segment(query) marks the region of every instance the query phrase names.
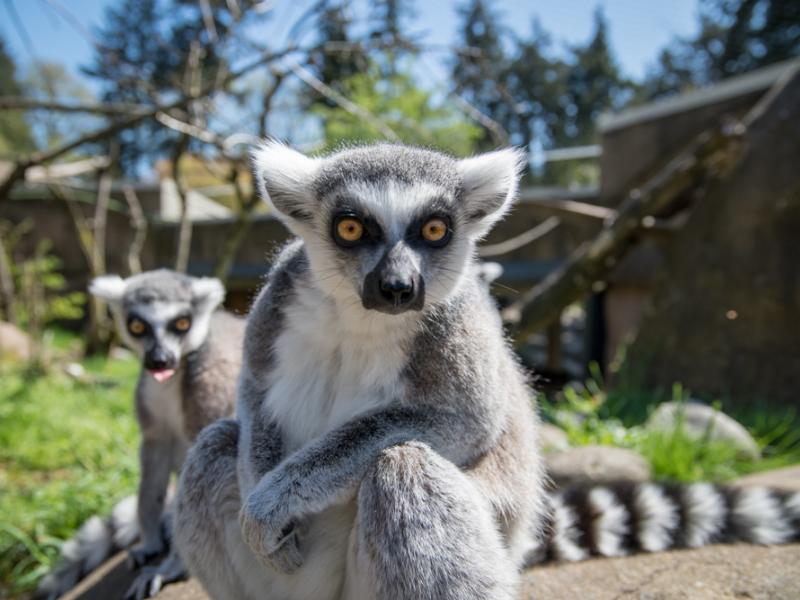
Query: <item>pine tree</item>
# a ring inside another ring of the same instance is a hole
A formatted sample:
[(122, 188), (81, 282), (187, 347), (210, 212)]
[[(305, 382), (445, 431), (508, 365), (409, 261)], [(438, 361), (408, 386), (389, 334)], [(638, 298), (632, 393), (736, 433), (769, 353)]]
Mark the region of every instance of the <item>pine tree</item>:
[(379, 66), (385, 77), (392, 77), (398, 74), (398, 64), (405, 56), (416, 54), (417, 46), (411, 35), (407, 34), (407, 26), (414, 13), (413, 0), (378, 0), (372, 4), (369, 15), (370, 29), (368, 36), (370, 46), (379, 51), (372, 53), (373, 62)]
[(508, 86), (517, 103), (518, 113), (515, 120), (506, 124), (517, 144), (527, 147), (535, 140), (542, 147), (549, 147), (553, 145), (554, 137), (565, 117), (562, 102), (565, 95), (566, 63), (552, 55), (551, 48), (552, 44), (551, 37), (543, 28), (539, 20), (533, 20), (531, 37), (518, 41), (514, 57), (509, 68)]
[(743, 73), (800, 55), (800, 4), (795, 0), (701, 0), (700, 31), (694, 38), (676, 40), (660, 54), (658, 62), (645, 79), (636, 101), (647, 101), (712, 83), (733, 75)]
[[(461, 23), (452, 70), (454, 91), (481, 112), (503, 125), (507, 130), (515, 122), (515, 106), (507, 86), (509, 73), (509, 60), (503, 46), (503, 31), (500, 25), (498, 16), (488, 0), (471, 0), (458, 8)], [(487, 128), (479, 144), (484, 148), (497, 145)]]
[[(365, 71), (368, 65), (363, 45), (350, 34), (351, 22), (346, 9), (341, 3), (325, 5), (317, 20), (319, 35), (314, 48), (310, 51), (308, 59), (309, 65), (320, 80), (338, 92), (343, 92), (343, 82), (360, 72)], [(337, 105), (332, 100), (318, 93), (312, 93), (307, 102), (308, 106), (321, 104), (331, 108)]]
[[(29, 125), (26, 121), (22, 112), (18, 111), (1, 111), (0, 116), (0, 156), (18, 156), (23, 153), (33, 150), (34, 144)], [(0, 96), (21, 96), (24, 92), (23, 87), (17, 78), (16, 66), (11, 56), (6, 50), (4, 41), (0, 37)]]
[(608, 23), (602, 10), (597, 9), (594, 16), (594, 31), (588, 45), (572, 47), (569, 67), (565, 82), (566, 99), (564, 124), (554, 132), (555, 143), (562, 146), (591, 143), (596, 141), (596, 125), (601, 114), (624, 104), (632, 85), (623, 78), (611, 50), (608, 35)]
[[(149, 104), (155, 96), (175, 87), (171, 84), (172, 71), (171, 66), (176, 60), (163, 34), (163, 15), (156, 0), (124, 0), (120, 5), (111, 5), (106, 9), (104, 26), (95, 35), (101, 42), (97, 49), (92, 64), (82, 69), (85, 73), (101, 82), (101, 100), (105, 102), (125, 102)], [(162, 150), (166, 140), (171, 137), (160, 125), (148, 121), (137, 128), (126, 130), (118, 135), (121, 168), (129, 172), (136, 168), (138, 161), (145, 157), (152, 157)]]

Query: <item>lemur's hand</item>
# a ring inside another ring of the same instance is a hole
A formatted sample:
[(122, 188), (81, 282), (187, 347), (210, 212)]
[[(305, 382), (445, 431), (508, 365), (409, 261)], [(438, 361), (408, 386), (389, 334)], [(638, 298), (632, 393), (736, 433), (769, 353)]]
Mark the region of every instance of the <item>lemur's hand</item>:
[(162, 543), (156, 543), (146, 544), (142, 543), (132, 548), (128, 552), (128, 563), (131, 569), (137, 569), (142, 567), (163, 553), (166, 546)]
[(303, 516), (300, 510), (297, 496), (293, 493), (286, 477), (281, 477), (278, 471), (266, 476), (246, 500), (240, 512), (240, 522), (243, 538), (257, 556), (267, 565), (280, 572), (291, 573), (301, 566), (304, 560), (299, 541), (300, 526)]

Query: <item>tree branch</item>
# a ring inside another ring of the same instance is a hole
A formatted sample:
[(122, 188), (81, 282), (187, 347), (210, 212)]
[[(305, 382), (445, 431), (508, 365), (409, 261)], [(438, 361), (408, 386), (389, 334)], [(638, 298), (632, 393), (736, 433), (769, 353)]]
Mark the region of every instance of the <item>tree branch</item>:
[(138, 114), (147, 112), (153, 108), (144, 104), (124, 103), (71, 103), (22, 97), (2, 96), (0, 100), (0, 110), (43, 110), (70, 113), (88, 113), (114, 116), (122, 114)]
[(509, 239), (499, 243), (490, 245), (485, 245), (478, 248), (478, 256), (482, 258), (494, 257), (509, 253), (523, 247), (536, 241), (548, 234), (561, 224), (561, 220), (557, 217), (550, 217), (531, 229)]
[(741, 144), (736, 143), (741, 137), (742, 129), (723, 126), (700, 135), (640, 187), (632, 190), (621, 199), (616, 216), (605, 225), (595, 238), (582, 244), (560, 268), (524, 294), (521, 298), (503, 311), (504, 318), (509, 322), (518, 324), (518, 339), (525, 339), (526, 335), (545, 326), (553, 320), (564, 307), (588, 294), (597, 283), (605, 278), (633, 244), (644, 223), (649, 223), (654, 215), (664, 211), (687, 193), (699, 188), (704, 182), (728, 171), (741, 155)]
[(134, 238), (128, 250), (127, 259), (130, 275), (142, 273), (141, 254), (147, 234), (147, 221), (145, 217), (139, 200), (132, 186), (126, 184), (123, 189), (123, 193), (126, 201), (129, 207), (131, 225), (134, 232)]

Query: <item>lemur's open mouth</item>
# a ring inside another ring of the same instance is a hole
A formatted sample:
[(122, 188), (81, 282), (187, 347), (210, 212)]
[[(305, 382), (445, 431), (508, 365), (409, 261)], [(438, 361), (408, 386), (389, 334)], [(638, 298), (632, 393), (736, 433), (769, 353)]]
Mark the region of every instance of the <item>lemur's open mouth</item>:
[(157, 382), (162, 383), (172, 377), (175, 373), (175, 369), (170, 369), (167, 368), (163, 369), (147, 369), (150, 374)]

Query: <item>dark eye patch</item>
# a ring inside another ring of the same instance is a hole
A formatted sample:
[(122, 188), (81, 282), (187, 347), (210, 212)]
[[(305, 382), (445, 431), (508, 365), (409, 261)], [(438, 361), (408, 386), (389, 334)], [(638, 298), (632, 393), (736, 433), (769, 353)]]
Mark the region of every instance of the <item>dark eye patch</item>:
[(192, 323), (191, 315), (187, 314), (179, 316), (175, 318), (170, 322), (168, 326), (171, 331), (177, 334), (182, 335), (188, 332), (191, 327)]
[(141, 337), (151, 331), (151, 327), (148, 322), (135, 313), (129, 313), (127, 320), (127, 329), (130, 334), (135, 337)]
[[(411, 243), (421, 246), (433, 248), (441, 248), (447, 245), (450, 241), (454, 232), (452, 220), (448, 215), (440, 213), (430, 213), (414, 219), (408, 227), (406, 231), (406, 239)], [(423, 228), (430, 220), (441, 220), (446, 226), (447, 230), (445, 234), (442, 238), (435, 241), (428, 240), (423, 237)]]
[[(334, 240), (340, 247), (347, 248), (351, 248), (367, 244), (373, 244), (381, 241), (383, 237), (383, 233), (382, 229), (376, 220), (370, 216), (366, 215), (362, 215), (355, 211), (348, 210), (343, 212), (337, 212), (331, 220), (331, 234)], [(363, 226), (363, 232), (361, 236), (358, 240), (350, 242), (341, 238), (337, 231), (339, 223), (347, 219), (355, 219)]]

